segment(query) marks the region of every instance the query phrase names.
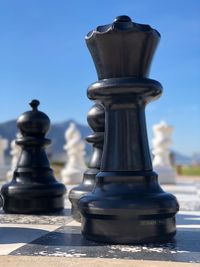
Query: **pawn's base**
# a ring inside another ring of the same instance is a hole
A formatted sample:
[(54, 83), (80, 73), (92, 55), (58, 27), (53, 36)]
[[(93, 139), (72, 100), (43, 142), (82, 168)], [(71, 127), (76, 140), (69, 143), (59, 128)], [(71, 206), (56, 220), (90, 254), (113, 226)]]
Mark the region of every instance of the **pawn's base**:
[(3, 199), (3, 209), (6, 213), (23, 214), (43, 214), (55, 212), (62, 210), (64, 207), (65, 198), (64, 197), (66, 190), (63, 184), (57, 183), (49, 184), (45, 184), (41, 185), (41, 184), (29, 186), (17, 185), (11, 182), (12, 183), (6, 184), (2, 187), (1, 192)]
[(69, 195), (69, 199), (71, 203), (71, 212), (72, 218), (78, 222), (81, 222), (81, 216), (78, 205), (79, 199), (83, 196), (88, 192), (90, 191), (85, 191), (85, 189), (82, 185), (81, 183), (81, 185), (74, 188), (70, 191)]
[(161, 189), (158, 183), (156, 174), (152, 172), (142, 173), (127, 172), (121, 173), (102, 172), (97, 175), (97, 183), (92, 193), (90, 193), (82, 197), (79, 201), (79, 206), (82, 217), (82, 233), (86, 238), (94, 241), (115, 244), (135, 244), (140, 243), (167, 242), (176, 234), (176, 228), (175, 215), (178, 210), (178, 204), (176, 198), (172, 195), (165, 192)]
[(96, 174), (100, 171), (97, 169), (90, 169), (84, 173), (84, 176), (83, 181), (79, 186), (72, 188), (70, 192), (69, 193), (69, 199), (72, 205), (71, 210), (71, 214), (74, 220), (81, 222), (81, 216), (78, 205), (79, 201), (80, 198), (90, 192), (91, 192), (94, 187), (95, 182), (95, 178)]

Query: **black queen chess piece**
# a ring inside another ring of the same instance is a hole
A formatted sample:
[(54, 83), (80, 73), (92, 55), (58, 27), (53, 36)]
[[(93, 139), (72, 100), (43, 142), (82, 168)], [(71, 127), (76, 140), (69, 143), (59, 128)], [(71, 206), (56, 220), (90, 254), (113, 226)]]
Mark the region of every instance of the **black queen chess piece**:
[(114, 243), (144, 243), (161, 241), (166, 242), (175, 235), (176, 231), (175, 215), (179, 208), (176, 198), (171, 194), (164, 192), (159, 184), (157, 175), (152, 169), (152, 165), (148, 143), (145, 118), (145, 107), (149, 102), (158, 98), (162, 92), (162, 87), (160, 83), (148, 78), (149, 69), (155, 51), (161, 35), (149, 26), (135, 23), (127, 16), (118, 16), (112, 24), (98, 27), (86, 36), (86, 42), (93, 59), (98, 75), (98, 81), (89, 86), (88, 95), (89, 99), (101, 101), (105, 108), (105, 135), (101, 168), (96, 177), (96, 183), (92, 192), (79, 199), (79, 207), (82, 218), (82, 233), (88, 239), (101, 242)]
[(44, 113), (37, 110), (40, 103), (38, 100), (32, 100), (30, 104), (32, 110), (22, 114), (17, 121), (17, 125), (20, 131), (22, 136), (16, 140), (16, 144), (20, 146), (22, 150), (18, 163), (14, 172), (12, 181), (10, 183), (3, 185), (1, 192), (3, 199), (3, 208), (6, 213), (21, 213), (25, 214), (46, 213), (58, 211), (64, 208), (64, 196), (66, 192), (66, 189), (64, 185), (56, 181), (49, 163), (45, 150), (45, 146), (49, 145), (51, 141), (45, 137), (50, 127), (50, 118)]
[(99, 103), (95, 103), (89, 111), (87, 116), (87, 120), (89, 125), (92, 129), (93, 133), (87, 137), (86, 136), (86, 141), (91, 144), (92, 144), (93, 148), (92, 154), (88, 165), (88, 169), (84, 173), (82, 182), (79, 186), (75, 187), (70, 191), (69, 195), (69, 199), (72, 203), (72, 207), (71, 212), (73, 219), (80, 222), (81, 218), (80, 212), (78, 206), (78, 202), (81, 197), (86, 194), (92, 191), (94, 187), (95, 183), (95, 178), (97, 174), (100, 170), (100, 166), (102, 157), (103, 145), (104, 138), (105, 116), (104, 107)]

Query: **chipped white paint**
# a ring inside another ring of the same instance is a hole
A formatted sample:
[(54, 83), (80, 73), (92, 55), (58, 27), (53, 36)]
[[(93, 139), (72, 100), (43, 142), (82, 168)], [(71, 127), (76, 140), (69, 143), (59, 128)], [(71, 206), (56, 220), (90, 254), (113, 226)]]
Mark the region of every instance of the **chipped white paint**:
[(71, 251), (69, 250), (67, 254), (67, 252), (63, 252), (59, 251), (53, 253), (49, 253), (46, 251), (40, 251), (39, 253), (35, 253), (35, 255), (48, 256), (64, 257), (66, 257), (70, 258), (75, 257), (79, 258), (81, 257), (85, 257), (88, 255), (84, 253), (68, 253)]

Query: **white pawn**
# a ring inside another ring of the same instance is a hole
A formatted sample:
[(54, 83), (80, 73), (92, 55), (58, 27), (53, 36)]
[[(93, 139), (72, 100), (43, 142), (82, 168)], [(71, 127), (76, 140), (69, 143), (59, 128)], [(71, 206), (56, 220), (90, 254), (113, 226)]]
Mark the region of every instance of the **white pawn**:
[(3, 139), (0, 135), (0, 180), (5, 180), (6, 173), (8, 169), (8, 167), (5, 162), (5, 151), (8, 146), (8, 141), (7, 139)]
[(154, 170), (158, 173), (158, 179), (160, 183), (165, 184), (173, 184), (177, 181), (175, 180), (176, 174), (170, 163), (170, 152), (169, 148), (171, 143), (171, 137), (173, 129), (172, 127), (166, 124), (166, 122), (162, 121), (160, 123), (153, 126), (154, 137), (152, 141), (153, 148), (152, 152), (154, 156), (153, 161), (153, 166)]
[(67, 162), (64, 168), (61, 172), (61, 175), (62, 181), (65, 185), (74, 184), (79, 184), (82, 180), (83, 174), (86, 168), (85, 161), (84, 162), (85, 149), (85, 145), (83, 141), (81, 140), (81, 136), (79, 131), (74, 123), (70, 123), (69, 127), (68, 128), (65, 133), (66, 144), (64, 147), (65, 152), (66, 150), (67, 156)]
[[(21, 151), (21, 150), (20, 146), (17, 145), (15, 141), (15, 139), (11, 141), (10, 145), (11, 151), (10, 149), (10, 154), (12, 158), (11, 161), (11, 167), (9, 171), (7, 173), (7, 180), (10, 180), (13, 176), (13, 174), (17, 165), (17, 161), (18, 162)], [(18, 139), (21, 135), (22, 134), (18, 133), (16, 135), (16, 139)]]

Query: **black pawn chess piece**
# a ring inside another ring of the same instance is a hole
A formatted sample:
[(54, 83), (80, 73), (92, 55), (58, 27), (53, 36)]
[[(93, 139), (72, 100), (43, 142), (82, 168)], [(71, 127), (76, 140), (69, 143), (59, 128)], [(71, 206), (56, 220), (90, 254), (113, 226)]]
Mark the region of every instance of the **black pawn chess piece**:
[(66, 192), (66, 189), (64, 185), (56, 181), (49, 163), (45, 150), (45, 146), (49, 145), (52, 142), (44, 137), (50, 126), (50, 121), (47, 115), (40, 111), (38, 111), (39, 101), (34, 99), (30, 104), (32, 110), (24, 113), (20, 116), (17, 122), (17, 125), (22, 135), (23, 136), (15, 141), (17, 145), (21, 146), (22, 151), (16, 168), (14, 172), (12, 181), (10, 183), (3, 185), (1, 192), (3, 199), (3, 208), (6, 213), (22, 213), (27, 214), (42, 213), (46, 213), (58, 211), (64, 208), (64, 196)]
[(148, 143), (145, 118), (145, 107), (149, 102), (158, 98), (162, 92), (162, 87), (160, 83), (148, 78), (149, 69), (155, 51), (161, 35), (149, 26), (135, 23), (127, 16), (121, 16), (116, 18), (112, 24), (98, 27), (86, 36), (86, 42), (95, 64), (99, 80), (88, 88), (88, 97), (93, 100), (99, 100), (105, 106), (105, 135), (103, 153), (101, 165), (101, 171), (97, 174), (95, 187), (92, 192), (82, 197), (79, 201), (79, 207), (82, 217), (82, 232), (85, 238), (101, 242), (116, 243), (141, 243), (163, 241), (167, 241), (173, 237), (176, 232), (175, 215), (179, 208), (176, 198), (171, 194), (164, 192), (158, 182), (157, 174), (152, 170), (152, 166)]
[(3, 200), (0, 194), (0, 209), (3, 205)]
[(94, 187), (96, 174), (100, 171), (100, 166), (102, 157), (103, 143), (104, 137), (105, 115), (104, 109), (102, 105), (98, 103), (96, 103), (90, 110), (88, 113), (87, 120), (90, 127), (91, 127), (94, 132), (86, 138), (87, 142), (92, 144), (93, 145), (93, 149), (91, 157), (88, 165), (88, 169), (85, 172), (83, 176), (83, 180), (81, 184), (78, 186), (72, 189), (69, 194), (69, 200), (70, 200), (72, 204), (72, 208), (71, 212), (74, 219), (80, 222), (81, 221), (81, 217), (78, 206), (78, 202), (80, 198), (81, 197), (89, 192), (91, 192)]

